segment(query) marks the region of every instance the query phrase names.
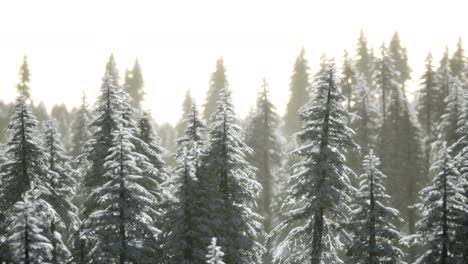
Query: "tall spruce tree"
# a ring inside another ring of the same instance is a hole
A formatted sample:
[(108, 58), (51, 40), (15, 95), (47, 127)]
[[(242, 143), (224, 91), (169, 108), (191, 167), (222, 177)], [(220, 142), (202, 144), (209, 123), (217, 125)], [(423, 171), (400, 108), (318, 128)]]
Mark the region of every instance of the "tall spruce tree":
[(437, 84), (436, 77), (436, 73), (433, 68), (432, 61), (432, 55), (430, 52), (426, 59), (425, 71), (421, 78), (421, 89), (418, 91), (416, 107), (417, 115), (419, 122), (423, 128), (424, 136), (425, 164), (424, 166), (425, 174), (429, 171), (430, 165), (433, 158), (431, 155), (432, 145), (436, 139), (436, 132), (438, 123), (440, 119), (441, 109), (442, 105), (441, 101), (443, 101), (442, 94)]
[[(277, 231), (286, 230), (290, 233), (279, 245), (276, 257), (280, 262), (289, 263), (293, 260), (298, 263), (318, 264), (323, 263), (342, 263), (338, 253), (339, 246), (338, 235), (340, 223), (338, 219), (345, 220), (351, 193), (353, 189), (349, 183), (349, 176), (353, 173), (345, 164), (343, 155), (346, 149), (355, 147), (352, 137), (354, 133), (346, 124), (351, 116), (344, 108), (342, 104), (345, 99), (338, 84), (334, 62), (329, 62), (323, 72), (314, 88), (317, 92), (317, 97), (302, 108), (301, 117), (304, 123), (302, 131), (297, 133), (302, 145), (293, 152), (302, 160), (293, 166), (298, 167), (297, 173), (289, 178), (288, 202), (294, 203), (291, 210), (286, 214), (287, 219), (277, 227)], [(285, 257), (280, 254), (286, 249), (293, 252)], [(290, 231), (287, 227), (299, 223), (299, 224)]]
[(421, 202), (418, 207), (421, 213), (421, 219), (417, 224), (417, 232), (413, 239), (426, 251), (414, 263), (462, 263), (462, 253), (456, 251), (457, 247), (452, 246), (461, 241), (456, 241), (456, 233), (459, 227), (458, 217), (463, 209), (466, 202), (463, 191), (458, 184), (459, 173), (444, 143), (441, 148), (438, 161), (435, 165), (433, 169), (436, 175), (433, 179), (431, 184), (420, 192)]
[(121, 117), (120, 101), (118, 81), (118, 75), (113, 55), (112, 54), (106, 66), (106, 70), (103, 78), (100, 92), (94, 112), (95, 118), (89, 125), (89, 129), (93, 131), (91, 137), (85, 145), (83, 154), (81, 154), (81, 158), (86, 158), (87, 162), (84, 174), (83, 185), (91, 189), (103, 185), (106, 181), (104, 175), (105, 170), (104, 166), (105, 160), (108, 154), (108, 150), (112, 143), (112, 133), (117, 127), (118, 121)]
[[(275, 198), (278, 193), (277, 187), (279, 183), (278, 175), (280, 172), (284, 157), (282, 146), (283, 140), (279, 133), (280, 120), (276, 112), (275, 106), (270, 102), (268, 85), (264, 79), (261, 90), (257, 98), (257, 103), (254, 114), (251, 119), (246, 130), (246, 144), (252, 148), (253, 152), (247, 154), (247, 158), (256, 169), (257, 180), (263, 187), (257, 202), (258, 212), (263, 218), (263, 224), (264, 230), (267, 234), (271, 232), (273, 228), (273, 221), (277, 216), (274, 209)], [(272, 258), (271, 253), (272, 248), (270, 243), (266, 243), (266, 248), (267, 252), (262, 263), (272, 263)]]
[(144, 89), (144, 82), (142, 74), (140, 64), (136, 59), (134, 65), (131, 71), (127, 71), (125, 75), (125, 82), (123, 86), (125, 91), (130, 97), (129, 103), (136, 109), (141, 109), (141, 104), (144, 98), (145, 93), (143, 87)]
[[(465, 102), (465, 97), (461, 81), (457, 78), (451, 77), (449, 83), (449, 93), (445, 100), (446, 107), (440, 119), (439, 124), (437, 128), (437, 133), (438, 143), (446, 142), (448, 147), (454, 147), (454, 145), (460, 138), (462, 136), (460, 128), (459, 119), (463, 114)], [(454, 153), (455, 154), (462, 149), (457, 148)]]
[(201, 185), (208, 189), (206, 192), (207, 196), (203, 197), (203, 208), (210, 208), (210, 215), (206, 218), (213, 219), (211, 229), (212, 235), (207, 237), (217, 236), (220, 244), (226, 252), (224, 260), (227, 264), (260, 263), (264, 250), (262, 245), (257, 242), (257, 237), (262, 235), (260, 216), (253, 211), (256, 200), (261, 187), (259, 183), (255, 180), (254, 169), (247, 161), (245, 155), (251, 149), (239, 138), (242, 132), (235, 117), (230, 91), (226, 88), (220, 92), (216, 111), (212, 117), (209, 135), (210, 139), (206, 154), (203, 160), (203, 176), (199, 179)]
[(50, 195), (46, 195), (45, 198), (52, 207), (53, 207), (60, 218), (59, 221), (50, 223), (56, 226), (57, 230), (61, 230), (68, 235), (68, 232), (77, 231), (79, 225), (78, 208), (72, 204), (71, 200), (75, 193), (76, 182), (74, 178), (75, 171), (71, 167), (71, 159), (67, 156), (60, 140), (60, 135), (57, 129), (56, 120), (50, 120), (45, 123), (43, 146), (45, 157), (49, 175)]
[(89, 263), (154, 263), (153, 247), (158, 230), (153, 226), (154, 220), (151, 216), (156, 214), (153, 210), (156, 198), (138, 182), (141, 177), (141, 170), (137, 165), (138, 153), (135, 152), (135, 147), (131, 142), (133, 136), (129, 128), (121, 127), (113, 132), (112, 144), (105, 162), (105, 178), (107, 182), (95, 189), (90, 195), (92, 200), (97, 201), (95, 208), (84, 222), (83, 234), (88, 237), (92, 245), (87, 257)]
[(358, 75), (353, 89), (355, 96), (355, 102), (352, 108), (352, 112), (354, 115), (351, 120), (349, 127), (354, 130), (356, 134), (354, 138), (356, 142), (361, 148), (348, 153), (348, 161), (352, 170), (357, 173), (362, 173), (362, 161), (365, 154), (370, 152), (371, 149), (375, 147), (380, 126), (379, 122), (380, 120), (379, 112), (375, 104), (372, 93), (363, 75)]
[(82, 93), (81, 104), (76, 116), (76, 120), (73, 120), (72, 127), (71, 145), (70, 152), (71, 157), (74, 158), (78, 157), (79, 155), (83, 153), (85, 143), (89, 140), (90, 136), (90, 132), (88, 126), (90, 118), (89, 107), (87, 101), (86, 93)]
[(395, 66), (395, 68), (398, 73), (398, 82), (401, 86), (404, 91), (406, 81), (411, 79), (411, 69), (408, 63), (407, 52), (406, 48), (404, 48), (401, 44), (398, 32), (395, 32), (390, 42), (389, 47), (389, 55), (391, 56)]
[(23, 62), (21, 66), (18, 74), (19, 80), (19, 82), (16, 87), (18, 94), (24, 96), (28, 99), (31, 99), (30, 77), (30, 73), (28, 61), (27, 56), (23, 56)]
[(226, 69), (224, 65), (224, 61), (223, 58), (219, 58), (216, 63), (216, 70), (212, 73), (208, 92), (207, 92), (205, 104), (203, 106), (203, 118), (208, 124), (211, 120), (212, 114), (216, 111), (217, 107), (217, 102), (219, 93), (224, 89), (228, 88), (228, 82), (226, 76)]
[(438, 109), (439, 111), (438, 116), (441, 116), (447, 105), (446, 104), (445, 100), (449, 94), (449, 90), (450, 82), (452, 75), (450, 67), (450, 61), (448, 48), (446, 47), (442, 57), (439, 63), (439, 65), (436, 71), (436, 84), (439, 90), (440, 94)]
[(181, 118), (177, 124), (176, 127), (177, 133), (177, 137), (179, 138), (184, 136), (185, 131), (187, 127), (187, 122), (186, 124), (185, 120), (191, 111), (194, 104), (194, 99), (191, 94), (189, 89), (187, 90), (182, 106), (182, 114)]
[(202, 151), (204, 144), (206, 128), (200, 119), (196, 107), (193, 105), (185, 120), (187, 128), (183, 136), (178, 140), (179, 150), (177, 155), (178, 161), (175, 175), (171, 178), (169, 182), (173, 187), (173, 193), (174, 199), (169, 200), (167, 204), (168, 209), (164, 216), (161, 242), (164, 254), (163, 263), (203, 263), (205, 259), (205, 249), (206, 245), (204, 227), (205, 221), (203, 221), (202, 216), (209, 214), (206, 208), (201, 207), (200, 198), (204, 189), (199, 182)]
[(462, 79), (466, 77), (466, 71), (465, 73), (466, 67), (466, 63), (467, 65), (466, 58), (464, 52), (462, 40), (463, 39), (459, 38), (457, 43), (457, 47), (455, 52), (450, 60), (450, 64), (451, 72), (454, 76), (459, 78)]
[(357, 73), (363, 75), (369, 86), (372, 82), (372, 67), (373, 63), (372, 56), (372, 51), (369, 50), (367, 44), (367, 40), (364, 34), (363, 30), (361, 30), (360, 33), (358, 40), (356, 52), (355, 66)]
[(398, 73), (395, 68), (392, 58), (388, 53), (387, 49), (384, 44), (381, 47), (381, 56), (376, 59), (373, 70), (374, 74), (373, 78), (376, 87), (379, 91), (380, 95), (379, 98), (382, 118), (385, 119), (387, 112), (389, 96), (392, 91), (396, 89), (400, 89), (398, 78)]
[[(5, 237), (8, 226), (7, 216), (13, 214), (14, 206), (17, 202), (22, 201), (26, 192), (32, 189), (32, 183), (43, 188), (48, 187), (47, 169), (44, 158), (44, 152), (39, 143), (39, 140), (35, 137), (37, 125), (37, 121), (31, 112), (26, 102), (27, 98), (24, 96), (19, 96), (16, 101), (8, 128), (9, 138), (6, 144), (6, 150), (5, 154), (7, 161), (1, 164), (0, 171), (0, 206), (0, 236)], [(6, 246), (6, 241), (0, 241), (0, 261), (9, 261), (9, 250)]]
[[(458, 242), (454, 246), (459, 253), (460, 251), (463, 259), (463, 263), (468, 262), (468, 199), (468, 147), (464, 147), (462, 151), (458, 154), (457, 159), (457, 165), (460, 175), (457, 185), (463, 191), (462, 195), (464, 196), (465, 203), (463, 209), (459, 211), (458, 220), (459, 227), (456, 231), (456, 236), (455, 240)], [(465, 135), (463, 140), (466, 142), (468, 140)]]
[(347, 263), (367, 263), (371, 264), (388, 263), (406, 263), (402, 261), (403, 252), (399, 247), (400, 242), (402, 235), (392, 223), (400, 220), (399, 211), (388, 206), (390, 196), (386, 195), (386, 190), (384, 186), (384, 180), (386, 176), (380, 172), (378, 168), (380, 164), (379, 158), (375, 156), (371, 149), (369, 154), (365, 156), (363, 163), (364, 173), (360, 177), (360, 186), (353, 204), (353, 208), (348, 225), (349, 230), (351, 234), (351, 241), (347, 251), (349, 258)]
[[(409, 206), (417, 202), (417, 193), (421, 187), (425, 180), (424, 173), (424, 156), (422, 146), (422, 132), (415, 115), (410, 107), (406, 98), (397, 86), (391, 92), (387, 117), (384, 118), (378, 141), (378, 148), (382, 163), (382, 172), (389, 177), (387, 184), (390, 196), (392, 197), (392, 205), (400, 211), (405, 221), (405, 227), (410, 235), (415, 233), (416, 214), (415, 209)], [(415, 249), (411, 248), (408, 255), (410, 260), (414, 262), (415, 256)]]
[(296, 132), (300, 130), (300, 120), (298, 116), (299, 110), (310, 98), (308, 88), (310, 86), (309, 77), (309, 68), (308, 63), (305, 57), (305, 51), (306, 50), (302, 49), (294, 64), (293, 73), (291, 77), (290, 88), (290, 94), (289, 101), (287, 105), (286, 112), (284, 118), (284, 122), (285, 130), (287, 135), (291, 135)]

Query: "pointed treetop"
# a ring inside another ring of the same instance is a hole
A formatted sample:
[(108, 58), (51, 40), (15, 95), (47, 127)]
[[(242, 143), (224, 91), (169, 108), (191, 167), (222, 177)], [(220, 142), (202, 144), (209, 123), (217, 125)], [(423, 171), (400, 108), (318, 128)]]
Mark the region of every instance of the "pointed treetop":
[(24, 96), (28, 99), (32, 98), (31, 97), (30, 78), (30, 73), (28, 61), (26, 55), (24, 55), (23, 60), (23, 62), (20, 68), (18, 76), (19, 76), (19, 82), (16, 87), (19, 94)]
[(211, 115), (216, 111), (218, 98), (220, 91), (228, 87), (228, 83), (226, 75), (226, 71), (223, 58), (222, 57), (217, 60), (216, 65), (216, 70), (212, 73), (210, 81), (210, 85), (209, 89), (207, 93), (206, 101), (204, 105), (203, 115), (204, 121), (205, 119), (208, 123), (211, 119)]

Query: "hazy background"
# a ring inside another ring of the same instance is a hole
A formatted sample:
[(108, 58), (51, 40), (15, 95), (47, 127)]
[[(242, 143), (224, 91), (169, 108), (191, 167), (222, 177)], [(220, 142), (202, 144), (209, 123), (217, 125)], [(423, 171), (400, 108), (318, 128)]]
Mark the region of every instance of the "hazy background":
[(41, 100), (50, 105), (63, 102), (69, 107), (79, 104), (81, 90), (86, 91), (92, 103), (99, 89), (105, 65), (110, 53), (114, 52), (122, 77), (125, 67), (132, 67), (134, 59), (138, 58), (142, 67), (147, 95), (144, 108), (151, 109), (157, 122), (175, 122), (180, 116), (182, 100), (187, 89), (191, 90), (200, 105), (204, 100), (210, 76), (214, 70), (217, 58), (223, 55), (238, 114), (245, 115), (255, 100), (255, 95), (263, 77), (270, 83), (272, 99), (282, 115), (289, 93), (289, 83), (293, 64), (301, 48), (305, 47), (312, 73), (316, 72), (320, 56), (324, 52), (340, 61), (345, 47), (354, 47), (360, 30), (364, 30), (371, 47), (378, 48), (383, 41), (388, 41), (397, 29), (403, 45), (407, 47), (414, 82), (410, 83), (410, 92), (417, 85), (425, 57), (431, 48), (437, 61), (446, 44), (453, 51), (458, 35), (468, 42), (468, 0), (420, 1), (397, 0), (341, 1), (128, 1), (83, 1), (0, 1), (0, 86), (2, 99), (7, 102), (14, 98), (18, 70), (24, 54), (28, 55), (31, 72), (31, 83), (33, 99), (37, 102)]

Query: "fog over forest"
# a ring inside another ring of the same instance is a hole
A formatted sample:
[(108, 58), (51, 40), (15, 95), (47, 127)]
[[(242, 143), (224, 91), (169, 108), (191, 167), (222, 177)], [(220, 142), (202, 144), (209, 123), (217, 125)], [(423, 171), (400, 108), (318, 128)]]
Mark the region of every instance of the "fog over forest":
[[(184, 51), (187, 61), (199, 61), (200, 67), (187, 72), (182, 66), (170, 86), (164, 76), (156, 90), (154, 74), (165, 75), (164, 68), (152, 68), (146, 57), (133, 57), (128, 65), (119, 65), (119, 56), (129, 57), (124, 47), (100, 49), (102, 61), (89, 66), (101, 77), (96, 86), (78, 90), (72, 78), (62, 83), (62, 89), (70, 91), (65, 100), (53, 100), (57, 88), (46, 89), (40, 75), (55, 70), (39, 59), (45, 51), (35, 47), (16, 59), (21, 62), (14, 83), (14, 94), (0, 83), (5, 92), (0, 97), (0, 263), (70, 263), (253, 264), (323, 264), (432, 263), (455, 264), (468, 263), (468, 59), (466, 55), (466, 31), (448, 30), (450, 36), (434, 36), (434, 54), (428, 48), (425, 58), (415, 61), (421, 52), (413, 47), (427, 48), (428, 42), (411, 43), (418, 37), (401, 35), (415, 25), (406, 19), (407, 27), (400, 25), (374, 47), (365, 26), (354, 28), (354, 33), (336, 55), (336, 42), (317, 50), (305, 36), (301, 45), (288, 45), (278, 51), (278, 62), (273, 58), (261, 65), (242, 44), (237, 55), (251, 57), (252, 61), (237, 59), (231, 48), (224, 46), (228, 56), (221, 53), (214, 58)], [(150, 13), (134, 6), (118, 4), (113, 8), (118, 14), (126, 7), (145, 17)], [(299, 10), (300, 5), (272, 5), (272, 12)], [(179, 87), (173, 91), (179, 80), (191, 80), (199, 88)], [(272, 63), (283, 65), (268, 68), (263, 76), (253, 67)], [(74, 78), (88, 84), (94, 83), (89, 76), (76, 72)], [(248, 5), (235, 5), (235, 10), (256, 10), (263, 6), (257, 3), (248, 9)], [(99, 28), (103, 25), (95, 20), (73, 29), (88, 29), (95, 23)], [(225, 10), (233, 4), (215, 4), (211, 10)], [(246, 26), (240, 22), (228, 28), (228, 33)], [(266, 33), (252, 40), (264, 41), (271, 36)], [(256, 86), (238, 87), (257, 78)], [(345, 29), (326, 33), (349, 35)], [(178, 24), (173, 26), (175, 34), (184, 32)], [(105, 7), (98, 3), (89, 16)], [(54, 65), (60, 74), (68, 65)], [(180, 36), (167, 41), (179, 46)], [(206, 65), (210, 65), (210, 73), (200, 76)], [(296, 58), (289, 63), (284, 58), (293, 53)], [(175, 68), (167, 66), (167, 74), (172, 77)], [(145, 3), (146, 9), (162, 6)], [(346, 16), (335, 20), (346, 25)], [(30, 64), (30, 57), (36, 58), (37, 64)], [(43, 84), (36, 90), (36, 78)], [(206, 80), (206, 87), (200, 87), (200, 80)], [(432, 13), (437, 5), (428, 3)], [(357, 13), (365, 12), (353, 6)], [(12, 4), (11, 11), (20, 7)], [(169, 3), (166, 10), (174, 11)], [(225, 20), (234, 21), (230, 14)]]

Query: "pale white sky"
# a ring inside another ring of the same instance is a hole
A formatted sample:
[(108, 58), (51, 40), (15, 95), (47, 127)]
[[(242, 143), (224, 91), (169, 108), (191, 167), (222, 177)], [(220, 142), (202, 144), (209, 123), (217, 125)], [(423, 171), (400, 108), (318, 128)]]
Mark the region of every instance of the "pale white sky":
[(30, 0), (0, 1), (0, 79), (1, 99), (7, 101), (14, 99), (18, 69), (24, 54), (28, 55), (30, 64), (33, 97), (36, 102), (41, 100), (49, 104), (62, 102), (70, 106), (78, 105), (82, 89), (88, 94), (92, 103), (97, 94), (106, 61), (113, 51), (123, 76), (124, 67), (131, 67), (135, 58), (139, 58), (145, 80), (147, 94), (145, 108), (151, 109), (157, 122), (175, 122), (180, 116), (180, 107), (186, 90), (190, 88), (198, 103), (203, 103), (210, 77), (218, 57), (224, 57), (237, 111), (242, 116), (247, 113), (254, 101), (263, 76), (270, 84), (272, 98), (282, 115), (289, 93), (289, 83), (293, 63), (301, 48), (305, 47), (313, 74), (317, 69), (320, 56), (325, 51), (329, 57), (340, 59), (345, 48), (354, 53), (356, 40), (361, 27), (365, 32), (371, 47), (378, 48), (382, 42), (390, 39), (394, 31), (398, 30), (403, 43), (408, 49), (410, 63), (414, 70), (413, 79), (419, 78), (426, 53), (431, 49), (437, 60), (446, 44), (453, 51), (459, 35), (468, 43), (468, 1), (464, 0), (391, 0), (386, 0), (254, 1), (230, 1), (212, 0), (182, 1), (54, 0)]

